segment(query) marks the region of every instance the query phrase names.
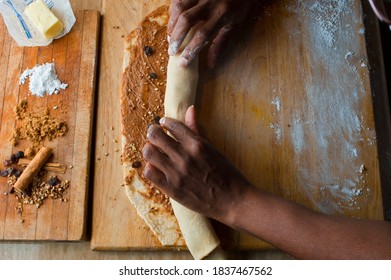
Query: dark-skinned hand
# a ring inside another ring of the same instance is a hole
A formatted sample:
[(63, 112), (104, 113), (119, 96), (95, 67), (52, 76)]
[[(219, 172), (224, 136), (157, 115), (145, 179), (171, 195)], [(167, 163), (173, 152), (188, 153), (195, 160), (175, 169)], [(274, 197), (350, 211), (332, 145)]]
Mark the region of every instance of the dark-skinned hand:
[[(249, 185), (247, 181), (239, 171), (219, 152), (206, 140), (198, 134), (198, 127), (195, 118), (195, 109), (192, 105), (186, 112), (185, 124), (170, 118), (161, 118), (161, 125), (152, 125), (148, 130), (147, 137), (150, 142), (143, 147), (143, 155), (147, 162), (144, 172), (145, 176), (165, 193), (183, 205), (201, 214), (224, 222), (228, 219), (230, 210)], [(172, 134), (175, 140), (166, 133), (163, 128)]]
[(221, 49), (226, 45), (226, 41), (234, 31), (238, 29), (254, 8), (258, 0), (172, 0), (169, 11), (170, 17), (168, 25), (168, 31), (170, 38), (169, 55), (176, 55), (182, 43), (193, 26), (197, 26), (197, 30), (181, 54), (180, 65), (185, 66), (191, 62), (196, 55), (207, 45), (211, 42), (208, 52), (207, 62), (210, 69), (214, 67)]

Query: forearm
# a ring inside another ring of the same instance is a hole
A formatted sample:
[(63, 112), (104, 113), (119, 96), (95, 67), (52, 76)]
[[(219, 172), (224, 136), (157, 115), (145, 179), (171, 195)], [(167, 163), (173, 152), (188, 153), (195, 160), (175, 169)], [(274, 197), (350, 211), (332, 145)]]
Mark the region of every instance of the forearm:
[(177, 141), (165, 133), (161, 126), (153, 125), (149, 127), (147, 136), (149, 141), (143, 149), (143, 156), (148, 162), (144, 170), (144, 175), (168, 195), (188, 208), (220, 221), (230, 226), (250, 233), (266, 241), (297, 258), (308, 259), (391, 259), (391, 223), (383, 221), (367, 221), (350, 218), (327, 215), (308, 209), (299, 205), (251, 186), (243, 176), (232, 164), (204, 139), (197, 134), (197, 127), (194, 108), (190, 107), (187, 111), (185, 120), (187, 125), (169, 118), (162, 118), (161, 125), (171, 133)]
[(234, 205), (226, 219), (228, 225), (256, 236), (266, 241), (297, 258), (304, 259), (391, 259), (391, 223), (380, 221), (367, 221), (327, 215), (314, 211), (255, 188), (250, 188)]

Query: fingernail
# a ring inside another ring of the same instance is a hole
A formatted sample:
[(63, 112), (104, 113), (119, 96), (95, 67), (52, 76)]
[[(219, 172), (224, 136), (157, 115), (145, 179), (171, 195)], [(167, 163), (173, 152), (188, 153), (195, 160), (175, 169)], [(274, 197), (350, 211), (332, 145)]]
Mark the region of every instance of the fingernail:
[(164, 125), (166, 121), (166, 118), (164, 117), (160, 119), (159, 123), (162, 125)]
[(189, 62), (186, 58), (182, 57), (180, 57), (178, 61), (178, 65), (182, 67), (183, 67), (187, 66)]
[(170, 45), (171, 38), (170, 35), (167, 35), (167, 40)]
[(147, 132), (147, 138), (149, 139), (152, 133), (153, 127), (153, 125), (150, 125)]
[(179, 36), (178, 40), (171, 42), (170, 43), (168, 51), (169, 55), (172, 55), (170, 56), (177, 54), (180, 47), (186, 35), (187, 34), (183, 34)]
[(179, 42), (177, 41), (173, 41), (175, 42), (170, 43), (168, 50), (168, 54), (171, 56), (176, 54), (178, 52), (179, 46)]

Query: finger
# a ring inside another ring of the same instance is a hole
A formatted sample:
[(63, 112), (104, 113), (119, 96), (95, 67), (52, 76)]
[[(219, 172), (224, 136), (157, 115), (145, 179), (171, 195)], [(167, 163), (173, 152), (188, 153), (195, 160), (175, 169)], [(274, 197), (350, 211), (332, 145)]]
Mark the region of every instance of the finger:
[(145, 160), (154, 166), (158, 169), (165, 173), (167, 172), (170, 165), (171, 165), (171, 161), (166, 154), (162, 153), (158, 148), (150, 143), (148, 143), (143, 147), (142, 154)]
[(171, 133), (176, 140), (183, 145), (193, 141), (192, 140), (196, 138), (196, 134), (188, 127), (183, 123), (177, 120), (171, 118), (165, 117), (164, 117), (160, 120), (160, 124)]
[(224, 19), (220, 17), (213, 17), (198, 28), (193, 37), (182, 52), (180, 62), (179, 61), (180, 66), (185, 66), (189, 64), (201, 51), (209, 42), (218, 31), (221, 27), (221, 23)]
[(234, 29), (232, 25), (227, 25), (222, 28), (214, 39), (209, 49), (207, 57), (207, 64), (210, 69), (214, 68), (217, 62), (217, 59), (223, 48), (223, 46), (226, 46), (227, 39), (231, 36), (232, 36), (233, 32)]
[(153, 146), (155, 146), (159, 149), (164, 153), (166, 154), (166, 161), (168, 156), (170, 159), (171, 157), (174, 162), (178, 158), (175, 156), (180, 148), (178, 143), (173, 138), (166, 134), (160, 126), (156, 125), (152, 125), (148, 128), (147, 137), (148, 139)]
[(197, 22), (201, 20), (202, 16), (203, 9), (203, 5), (197, 5), (188, 10), (184, 11), (179, 15), (176, 23), (170, 35), (170, 43), (168, 51), (169, 55), (176, 55), (186, 37), (189, 32), (193, 26), (195, 26)]
[(144, 176), (154, 184), (163, 190), (165, 190), (167, 187), (167, 180), (165, 174), (157, 168), (152, 164), (151, 163), (147, 163), (145, 167), (143, 172)]
[(179, 15), (190, 8), (194, 6), (197, 2), (197, 0), (172, 0), (169, 8), (169, 12), (170, 18), (167, 27), (168, 34), (171, 34), (172, 31), (177, 22)]
[(185, 117), (185, 124), (195, 133), (199, 135), (200, 134), (200, 130), (198, 124), (196, 120), (196, 111), (194, 105), (192, 105), (187, 109)]

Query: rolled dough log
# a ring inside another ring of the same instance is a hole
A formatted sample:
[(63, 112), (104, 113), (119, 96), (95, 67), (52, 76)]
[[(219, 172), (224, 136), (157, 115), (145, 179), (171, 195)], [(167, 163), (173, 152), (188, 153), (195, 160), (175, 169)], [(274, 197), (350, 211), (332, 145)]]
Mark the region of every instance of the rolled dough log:
[[(166, 92), (164, 102), (165, 112), (165, 116), (184, 121), (187, 108), (195, 103), (196, 92), (198, 81), (198, 56), (186, 67), (182, 67), (178, 65), (179, 55), (170, 56), (168, 63)], [(172, 206), (188, 248), (192, 255), (196, 259), (202, 259), (208, 256), (214, 251), (221, 251), (220, 242), (214, 231), (209, 219), (183, 206), (171, 198)], [(219, 258), (223, 258), (223, 254), (219, 254)], [(186, 41), (183, 45), (186, 45)]]

